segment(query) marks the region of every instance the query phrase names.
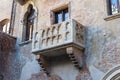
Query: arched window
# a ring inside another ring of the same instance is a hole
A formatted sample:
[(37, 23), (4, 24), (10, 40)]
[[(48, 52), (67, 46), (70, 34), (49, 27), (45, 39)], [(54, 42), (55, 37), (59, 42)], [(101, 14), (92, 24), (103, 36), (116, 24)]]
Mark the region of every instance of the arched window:
[(116, 66), (107, 72), (104, 76), (102, 80), (120, 80), (120, 65), (118, 65)]
[(34, 20), (36, 17), (35, 13), (35, 9), (34, 9), (32, 4), (29, 4), (28, 9), (27, 7), (27, 11), (24, 16), (24, 21), (23, 19), (24, 23), (24, 41), (26, 41), (32, 39), (33, 33), (34, 24)]
[(0, 22), (0, 31), (4, 32), (8, 34), (9, 34), (10, 22), (10, 20), (9, 19), (5, 19), (1, 21)]

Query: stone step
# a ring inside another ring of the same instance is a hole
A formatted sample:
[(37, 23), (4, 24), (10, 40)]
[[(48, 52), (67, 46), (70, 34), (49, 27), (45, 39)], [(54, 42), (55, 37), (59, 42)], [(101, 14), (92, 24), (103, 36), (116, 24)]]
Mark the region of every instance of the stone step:
[(79, 67), (79, 64), (77, 63), (75, 64), (74, 65), (74, 66)]
[(68, 55), (70, 59), (74, 65), (75, 67), (80, 68), (79, 63), (73, 53), (72, 54), (68, 54)]
[(74, 59), (75, 59), (75, 56), (73, 56), (69, 58)]
[(70, 58), (75, 58), (75, 56), (70, 56)]
[(76, 59), (74, 58), (69, 58), (73, 61), (76, 61)]
[(41, 69), (45, 72), (47, 72), (45, 68), (43, 68)]
[(75, 58), (75, 56), (68, 56), (71, 58)]
[(42, 62), (37, 62), (41, 65), (42, 65)]
[(76, 61), (75, 61), (71, 61), (75, 64), (79, 63)]
[(69, 56), (73, 56), (75, 54), (69, 54)]
[(71, 56), (75, 54), (67, 54)]
[(43, 67), (45, 66), (41, 65), (40, 64), (41, 68), (45, 68)]

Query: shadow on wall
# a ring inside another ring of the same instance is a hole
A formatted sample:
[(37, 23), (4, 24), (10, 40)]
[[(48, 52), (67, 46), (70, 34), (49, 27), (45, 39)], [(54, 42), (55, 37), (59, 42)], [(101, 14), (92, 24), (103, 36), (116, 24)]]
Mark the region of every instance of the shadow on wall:
[[(117, 65), (120, 64), (120, 53), (119, 55), (120, 51), (120, 37), (119, 35), (115, 35), (112, 31), (104, 27), (89, 27), (88, 29), (87, 27), (86, 40), (86, 47), (87, 45), (86, 49), (87, 61), (87, 65), (92, 65), (96, 68), (104, 73), (105, 73), (112, 68), (112, 67)], [(103, 79), (106, 80), (116, 80), (114, 79)], [(90, 72), (92, 73), (95, 71), (91, 72), (93, 71)], [(120, 80), (119, 78), (118, 80)]]
[[(102, 54), (103, 48), (105, 44), (110, 42), (111, 41), (115, 39), (115, 37), (112, 32), (112, 31), (104, 27), (100, 26), (95, 26), (97, 27), (93, 26), (91, 26), (87, 28), (86, 31), (85, 37), (86, 37), (85, 41), (86, 51), (87, 52), (85, 52), (87, 56), (87, 60), (88, 62), (87, 63), (88, 65), (93, 63), (94, 65), (94, 61), (96, 62), (97, 61), (101, 60), (101, 56)], [(90, 57), (93, 57), (97, 60), (93, 60), (94, 59)]]
[(4, 78), (4, 77), (1, 73), (0, 75), (0, 80), (3, 80)]
[(49, 78), (44, 72), (40, 72), (40, 73), (33, 74), (31, 78), (28, 80), (63, 80), (60, 76), (56, 75), (51, 75)]

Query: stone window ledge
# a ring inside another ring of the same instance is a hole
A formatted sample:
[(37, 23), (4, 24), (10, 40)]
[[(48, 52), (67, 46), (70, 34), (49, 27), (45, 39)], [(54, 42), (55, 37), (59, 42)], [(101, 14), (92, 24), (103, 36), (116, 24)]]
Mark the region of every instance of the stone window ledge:
[(116, 13), (118, 14), (110, 15), (104, 18), (104, 20), (109, 21), (115, 19), (120, 18), (120, 13)]
[(33, 40), (30, 40), (26, 41), (19, 43), (20, 46), (25, 45), (33, 42), (31, 41)]

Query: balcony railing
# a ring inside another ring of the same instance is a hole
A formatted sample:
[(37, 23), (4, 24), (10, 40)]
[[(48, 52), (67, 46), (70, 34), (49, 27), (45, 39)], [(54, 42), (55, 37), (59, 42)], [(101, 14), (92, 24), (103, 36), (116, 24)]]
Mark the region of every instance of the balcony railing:
[(45, 50), (55, 48), (62, 46), (68, 45), (70, 44), (74, 44), (81, 47), (84, 47), (84, 28), (81, 24), (76, 21), (72, 19), (71, 20), (65, 21), (61, 23), (52, 25), (49, 27), (44, 29), (38, 30), (40, 31), (35, 31), (34, 33), (32, 45), (32, 52), (44, 51)]

